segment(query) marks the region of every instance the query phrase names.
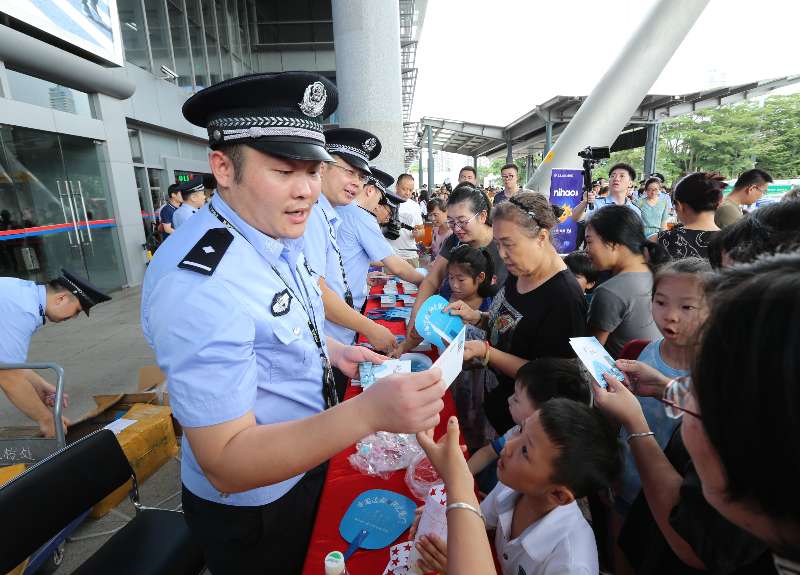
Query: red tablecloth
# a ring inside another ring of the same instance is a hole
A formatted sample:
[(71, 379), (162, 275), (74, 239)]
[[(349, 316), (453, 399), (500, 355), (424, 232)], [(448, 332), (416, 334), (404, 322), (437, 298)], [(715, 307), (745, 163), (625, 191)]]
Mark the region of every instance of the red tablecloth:
[[(303, 571), (304, 575), (324, 575), (324, 558), (327, 553), (336, 550), (345, 551), (349, 545), (339, 534), (339, 523), (351, 502), (362, 492), (371, 489), (386, 489), (414, 498), (404, 481), (405, 470), (395, 472), (386, 480), (365, 475), (354, 469), (348, 461), (348, 457), (355, 452), (355, 446), (351, 447), (331, 458), (327, 475), (321, 496), (318, 512)], [(373, 551), (359, 550), (347, 561), (348, 572), (352, 575), (381, 575), (390, 558), (388, 548)], [(448, 392), (444, 397), (445, 407), (440, 414), (441, 419), (434, 436), (439, 437), (445, 432), (447, 419), (455, 413), (455, 406), (451, 396)], [(405, 322), (380, 322), (396, 334), (405, 334)], [(359, 387), (349, 386), (345, 398), (352, 397), (361, 392)], [(368, 299), (366, 310), (379, 308), (379, 302)], [(375, 287), (372, 293), (381, 293), (381, 287)], [(407, 539), (407, 532), (400, 536), (399, 541)]]

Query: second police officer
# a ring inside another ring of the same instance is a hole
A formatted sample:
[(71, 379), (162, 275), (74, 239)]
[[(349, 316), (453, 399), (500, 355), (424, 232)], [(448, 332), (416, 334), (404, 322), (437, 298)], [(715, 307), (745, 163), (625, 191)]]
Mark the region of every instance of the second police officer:
[(322, 164), (333, 160), (325, 149), (322, 120), (336, 110), (337, 88), (324, 77), (310, 73), (290, 72), (279, 74), (257, 74), (228, 80), (200, 91), (184, 103), (183, 114), (191, 123), (208, 128), (210, 168), (218, 184), (214, 199), (173, 234), (180, 239), (166, 242), (157, 252), (146, 273), (142, 296), (142, 329), (167, 377), (172, 409), (183, 429), (181, 470), (184, 514), (194, 536), (204, 549), (210, 570), (216, 575), (251, 573), (301, 573), (328, 459), (370, 433), (380, 430), (409, 433), (433, 427), (438, 421), (444, 387), (438, 370), (384, 379), (347, 402), (338, 404), (329, 373), (332, 364), (348, 375), (355, 375), (359, 361), (381, 361), (380, 356), (363, 348), (343, 345), (325, 335), (323, 304), (316, 276), (303, 254), (304, 230), (320, 193)]

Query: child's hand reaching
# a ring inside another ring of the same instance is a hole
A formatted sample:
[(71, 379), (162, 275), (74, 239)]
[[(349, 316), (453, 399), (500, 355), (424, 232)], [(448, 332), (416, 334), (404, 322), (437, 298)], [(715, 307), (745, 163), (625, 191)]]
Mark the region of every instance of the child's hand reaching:
[(466, 489), (472, 491), (474, 483), (473, 477), (468, 467), (462, 447), (459, 443), (459, 425), (456, 416), (451, 416), (448, 421), (447, 432), (436, 444), (433, 440), (433, 430), (417, 433), (417, 440), (444, 482), (449, 494), (458, 489)]
[(443, 575), (447, 574), (447, 543), (435, 534), (429, 534), (421, 537), (416, 547), (422, 557), (418, 562), (418, 564), (422, 571), (426, 573), (433, 572)]

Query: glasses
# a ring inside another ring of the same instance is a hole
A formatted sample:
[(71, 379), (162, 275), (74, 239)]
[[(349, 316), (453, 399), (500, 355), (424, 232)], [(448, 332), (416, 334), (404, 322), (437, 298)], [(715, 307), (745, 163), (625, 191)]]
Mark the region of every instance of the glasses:
[(369, 176), (361, 172), (357, 172), (352, 169), (344, 167), (335, 163), (332, 163), (331, 166), (336, 167), (344, 171), (353, 179), (359, 181), (363, 185), (367, 184), (369, 180)]
[(468, 224), (475, 219), (478, 214), (477, 213), (468, 219), (452, 220), (454, 219), (446, 219), (447, 226), (453, 229), (459, 228), (464, 230)]
[(501, 177), (503, 180), (512, 179), (516, 177), (516, 175), (514, 174), (510, 174), (506, 175), (501, 175)]
[(685, 412), (699, 419), (702, 419), (701, 415), (695, 411), (687, 408), (686, 406), (692, 395), (692, 381), (690, 376), (685, 376), (673, 380), (668, 383), (664, 391), (664, 396), (660, 401), (665, 405), (665, 409), (667, 416), (673, 419), (678, 419), (682, 417)]

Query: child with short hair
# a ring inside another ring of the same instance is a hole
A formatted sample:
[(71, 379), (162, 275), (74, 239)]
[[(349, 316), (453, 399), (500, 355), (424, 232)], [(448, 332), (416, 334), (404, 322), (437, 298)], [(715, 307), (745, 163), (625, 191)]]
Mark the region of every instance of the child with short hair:
[[(525, 364), (518, 370), (515, 380), (515, 392), (508, 398), (510, 414), (516, 425), (502, 436), (476, 451), (468, 461), (469, 468), (473, 475), (477, 475), (497, 459), (506, 442), (518, 432), (520, 424), (538, 410), (545, 402), (558, 397), (568, 398), (588, 405), (591, 401), (591, 391), (589, 385), (577, 360), (562, 358), (539, 358)], [(487, 493), (494, 485), (494, 483), (486, 488)]]
[[(704, 292), (704, 276), (712, 271), (708, 260), (694, 257), (677, 260), (664, 265), (655, 274), (652, 293), (652, 309), (653, 317), (662, 337), (649, 343), (640, 353), (638, 360), (654, 368), (671, 379), (688, 376), (700, 327), (707, 316), (707, 307)], [(680, 420), (668, 418), (662, 403), (652, 397), (637, 396), (650, 429), (654, 433), (659, 446), (664, 450)], [(626, 441), (624, 451), (624, 468), (614, 506), (624, 515), (637, 496), (641, 488), (641, 480)], [(622, 430), (622, 438), (627, 440), (627, 434)]]
[[(586, 405), (566, 398), (557, 398), (546, 402), (522, 424), (520, 433), (509, 440), (501, 452), (498, 468), (500, 482), (479, 507), (487, 528), (496, 530), (494, 541), (498, 561), (504, 575), (563, 573), (583, 575), (597, 574), (599, 570), (597, 547), (593, 531), (578, 507), (576, 500), (611, 484), (620, 469), (620, 455), (617, 434), (600, 412)], [(416, 546), (423, 558), (421, 567), (430, 571), (447, 572), (447, 543), (435, 536), (422, 536)], [(421, 443), (431, 458), (440, 461), (432, 451), (433, 443), (423, 436)]]
[(591, 291), (596, 285), (600, 275), (593, 265), (591, 259), (586, 251), (578, 250), (570, 253), (564, 256), (564, 262), (573, 274), (581, 288), (586, 296), (589, 303), (591, 299)]

